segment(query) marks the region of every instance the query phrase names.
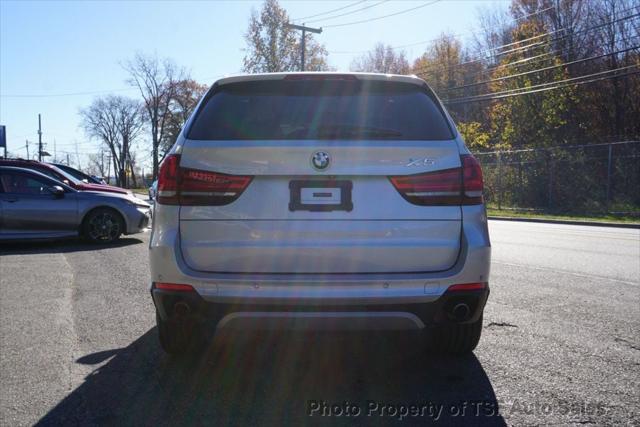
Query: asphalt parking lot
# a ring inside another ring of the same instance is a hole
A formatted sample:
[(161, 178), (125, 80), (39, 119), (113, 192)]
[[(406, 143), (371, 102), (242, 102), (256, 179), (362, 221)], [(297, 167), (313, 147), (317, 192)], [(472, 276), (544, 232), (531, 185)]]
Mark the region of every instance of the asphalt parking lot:
[(615, 425), (640, 423), (640, 230), (492, 221), (490, 225), (493, 247), (491, 294), (485, 313), (483, 336), (474, 355), (458, 359), (428, 357), (415, 346), (415, 337), (368, 334), (248, 333), (215, 337), (199, 354), (175, 360), (162, 353), (157, 342), (153, 306), (148, 292), (147, 233), (124, 238), (116, 245), (98, 248), (77, 242), (0, 245), (0, 425), (105, 425), (222, 425), (275, 425), (317, 422), (340, 424), (480, 424), (485, 425), (582, 424)]

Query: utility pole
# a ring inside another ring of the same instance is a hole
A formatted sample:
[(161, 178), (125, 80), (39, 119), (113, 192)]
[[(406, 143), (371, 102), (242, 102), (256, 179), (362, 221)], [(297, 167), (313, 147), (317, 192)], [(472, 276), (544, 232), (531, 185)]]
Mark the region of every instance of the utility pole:
[(2, 125), (0, 125), (0, 146), (5, 148), (4, 149), (4, 158), (7, 158), (7, 153), (6, 134), (6, 126)]
[(26, 141), (26, 146), (27, 160), (30, 160), (29, 151), (29, 142), (28, 140), (24, 140)]
[(301, 52), (300, 71), (305, 71), (305, 57), (306, 45), (305, 47), (306, 41), (306, 31), (318, 34), (322, 33), (322, 28), (317, 28), (307, 27), (303, 24), (304, 25), (298, 25), (286, 23), (286, 27), (289, 28), (302, 31), (301, 44)]
[(39, 139), (38, 152), (38, 161), (42, 162), (42, 139), (41, 120), (41, 114), (38, 114), (38, 135)]

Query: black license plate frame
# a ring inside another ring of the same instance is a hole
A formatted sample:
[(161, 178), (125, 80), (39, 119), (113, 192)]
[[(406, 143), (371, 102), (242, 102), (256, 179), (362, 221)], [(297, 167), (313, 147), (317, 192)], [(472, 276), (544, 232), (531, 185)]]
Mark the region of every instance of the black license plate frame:
[[(352, 191), (353, 185), (351, 181), (345, 180), (293, 180), (289, 182), (290, 196), (289, 211), (310, 211), (314, 212), (341, 211), (346, 211), (348, 212), (353, 210), (352, 195)], [(301, 190), (304, 188), (332, 189), (335, 188), (340, 188), (340, 204), (315, 204), (303, 203), (301, 199)]]

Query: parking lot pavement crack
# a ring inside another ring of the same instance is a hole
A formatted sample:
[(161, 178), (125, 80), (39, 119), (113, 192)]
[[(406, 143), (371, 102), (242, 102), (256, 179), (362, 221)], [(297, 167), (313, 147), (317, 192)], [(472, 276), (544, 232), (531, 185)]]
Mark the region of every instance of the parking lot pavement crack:
[(640, 346), (636, 345), (628, 340), (623, 338), (618, 337), (614, 337), (614, 341), (622, 343), (626, 345), (632, 349), (636, 350), (640, 350)]
[(500, 327), (518, 328), (518, 326), (517, 325), (505, 322), (489, 322), (485, 327), (485, 328)]

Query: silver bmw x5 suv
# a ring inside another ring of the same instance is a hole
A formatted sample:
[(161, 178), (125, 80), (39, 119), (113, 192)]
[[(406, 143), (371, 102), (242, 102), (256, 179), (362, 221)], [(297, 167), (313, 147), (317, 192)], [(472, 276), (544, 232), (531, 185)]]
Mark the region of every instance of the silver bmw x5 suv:
[(483, 311), (489, 292), (490, 247), (480, 165), (468, 150), (444, 107), (423, 80), (409, 76), (351, 73), (278, 73), (229, 77), (216, 82), (201, 101), (161, 166), (150, 247), (151, 291), (156, 310), (160, 343), (166, 352), (176, 354), (188, 348), (206, 327), (225, 329), (252, 329), (420, 330), (430, 350), (463, 354), (474, 350), (480, 337)]

